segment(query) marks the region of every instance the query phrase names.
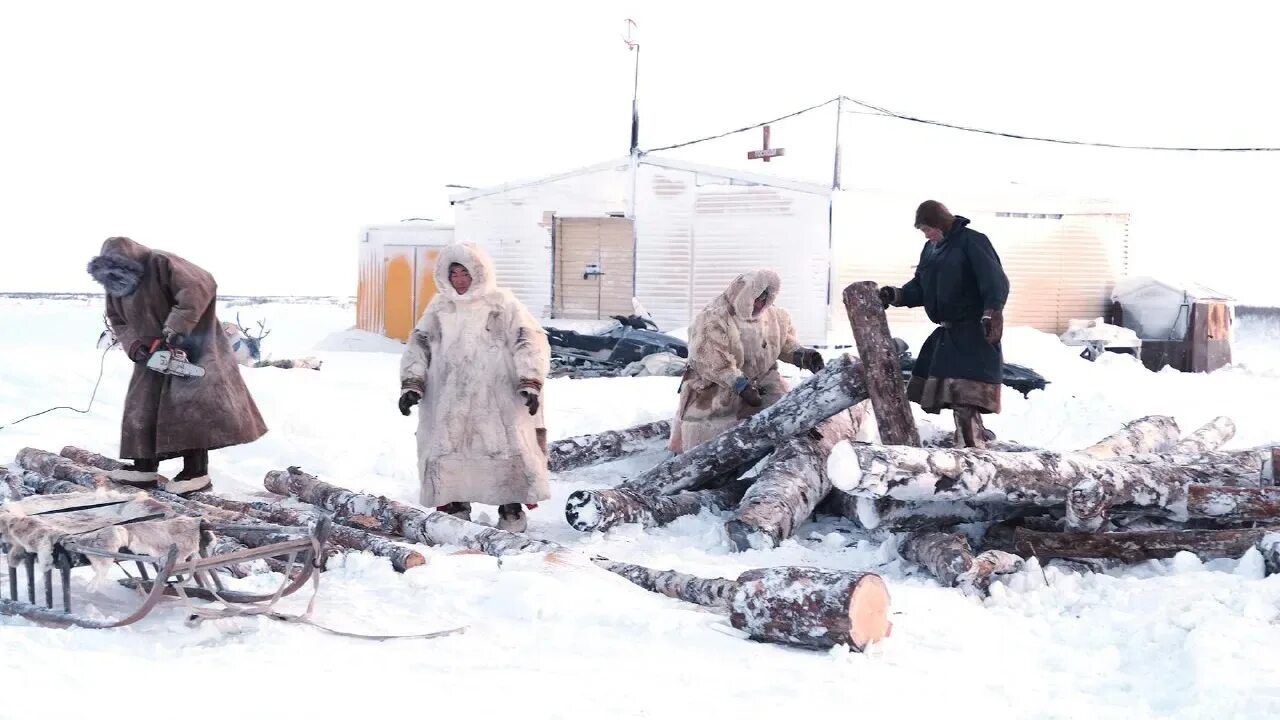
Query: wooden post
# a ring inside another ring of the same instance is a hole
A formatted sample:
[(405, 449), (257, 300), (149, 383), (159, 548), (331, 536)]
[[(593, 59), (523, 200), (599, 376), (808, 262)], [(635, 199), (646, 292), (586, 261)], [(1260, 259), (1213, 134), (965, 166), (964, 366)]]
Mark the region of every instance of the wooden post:
[(875, 282), (857, 282), (844, 289), (843, 297), (883, 444), (920, 447), (921, 443), (902, 380), (901, 369)]

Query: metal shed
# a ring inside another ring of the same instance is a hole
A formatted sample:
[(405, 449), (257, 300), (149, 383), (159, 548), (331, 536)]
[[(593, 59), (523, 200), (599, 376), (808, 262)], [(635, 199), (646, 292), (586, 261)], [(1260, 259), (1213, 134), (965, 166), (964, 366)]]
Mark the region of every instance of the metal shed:
[(433, 222), (413, 221), (390, 225), (376, 225), (362, 228), (358, 240), (357, 328), (404, 341), (408, 338), (412, 329), (436, 290), (433, 272), (439, 249), (453, 241), (454, 230), (452, 225)]

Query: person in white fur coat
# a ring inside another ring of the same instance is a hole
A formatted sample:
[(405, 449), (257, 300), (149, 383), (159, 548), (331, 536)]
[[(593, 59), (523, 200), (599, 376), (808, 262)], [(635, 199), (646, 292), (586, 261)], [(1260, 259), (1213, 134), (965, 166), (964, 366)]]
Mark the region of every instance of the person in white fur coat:
[(497, 285), (491, 259), (479, 248), (470, 244), (454, 244), (441, 249), (435, 270), (437, 292), (413, 331), (402, 356), (400, 411), (407, 417), (415, 404), (420, 409), (417, 433), (420, 503), (469, 520), (472, 502), (499, 506), (499, 528), (519, 532), (527, 528), (526, 506), (531, 509), (549, 496), (545, 427), (541, 404), (543, 385), (550, 368), (550, 350), (545, 331), (519, 300)]

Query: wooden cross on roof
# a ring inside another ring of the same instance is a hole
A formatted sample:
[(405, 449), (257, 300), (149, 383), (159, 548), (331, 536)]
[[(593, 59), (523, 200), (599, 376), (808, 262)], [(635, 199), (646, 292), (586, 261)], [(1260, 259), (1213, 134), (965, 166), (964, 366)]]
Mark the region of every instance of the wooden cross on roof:
[(786, 153), (784, 148), (770, 148), (770, 126), (766, 124), (763, 128), (763, 146), (761, 150), (748, 151), (748, 159), (760, 159), (767, 163), (772, 157), (782, 156)]

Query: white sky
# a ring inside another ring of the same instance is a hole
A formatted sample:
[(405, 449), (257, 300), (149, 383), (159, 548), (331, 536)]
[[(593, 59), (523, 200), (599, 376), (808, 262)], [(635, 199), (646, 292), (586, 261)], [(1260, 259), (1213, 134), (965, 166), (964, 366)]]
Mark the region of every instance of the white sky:
[[(622, 41), (623, 17), (639, 22), (641, 146), (656, 147), (757, 122), (846, 93), (908, 114), (1015, 132), (1142, 144), (1279, 145), (1276, 27), (1280, 12), (1264, 3), (1076, 2), (1062, 3), (662, 2), (447, 3), (443, 2), (0, 3), (0, 291), (94, 291), (83, 267), (105, 238), (119, 233), (190, 258), (213, 271), (227, 294), (353, 294), (359, 226), (420, 216), (452, 221), (445, 184), (485, 185), (588, 165), (627, 152), (632, 59)], [(1120, 199), (1134, 209), (1133, 235), (1142, 270), (1186, 274), (1253, 299), (1280, 300), (1270, 280), (1280, 263), (1274, 208), (1280, 153), (1230, 157), (1065, 148), (986, 138), (866, 116), (845, 117), (845, 184), (915, 188), (1013, 182)], [(788, 150), (768, 171), (821, 182), (829, 181), (834, 114), (823, 112), (774, 126), (774, 144)], [(682, 157), (738, 167), (760, 138), (756, 131), (685, 152)]]

